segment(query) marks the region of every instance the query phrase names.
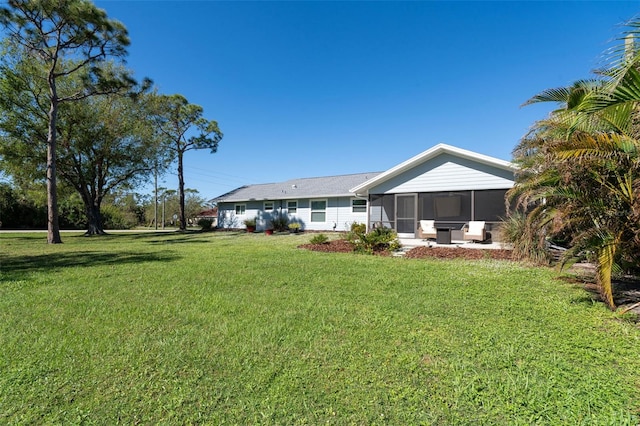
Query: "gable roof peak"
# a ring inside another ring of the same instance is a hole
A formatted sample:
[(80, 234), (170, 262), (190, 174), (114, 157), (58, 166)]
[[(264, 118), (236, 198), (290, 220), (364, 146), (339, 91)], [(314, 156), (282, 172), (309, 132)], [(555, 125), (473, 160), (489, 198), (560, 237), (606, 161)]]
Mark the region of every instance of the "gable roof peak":
[(516, 167), (514, 164), (508, 161), (499, 159), (443, 143), (438, 144), (397, 165), (373, 178), (351, 189), (350, 191), (357, 194), (367, 190), (416, 166), (442, 154), (447, 154), (485, 164), (502, 169), (511, 171), (515, 171)]

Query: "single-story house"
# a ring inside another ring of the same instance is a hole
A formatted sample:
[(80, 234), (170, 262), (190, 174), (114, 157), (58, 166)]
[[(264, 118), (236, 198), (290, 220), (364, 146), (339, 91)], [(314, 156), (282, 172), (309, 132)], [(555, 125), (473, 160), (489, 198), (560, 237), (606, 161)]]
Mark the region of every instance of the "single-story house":
[(336, 176), (294, 179), (283, 182), (243, 186), (210, 201), (217, 203), (219, 215), (218, 225), (224, 228), (244, 228), (243, 220), (256, 218), (256, 230), (263, 230), (269, 228), (269, 222), (276, 214), (286, 214), (291, 222), (298, 222), (304, 230), (348, 230), (352, 222), (367, 223), (367, 199), (355, 195), (348, 190), (380, 174), (376, 172)]
[(258, 230), (269, 227), (269, 219), (276, 214), (284, 214), (307, 230), (348, 230), (352, 222), (365, 223), (368, 228), (383, 226), (395, 229), (401, 237), (416, 238), (420, 219), (434, 219), (438, 226), (452, 228), (453, 239), (459, 238), (462, 227), (470, 221), (485, 221), (488, 232), (506, 215), (505, 192), (513, 186), (516, 167), (513, 163), (444, 144), (439, 144), (386, 171), (314, 178), (293, 179), (286, 182), (243, 186), (212, 200), (218, 207), (220, 227), (242, 228), (244, 219), (256, 217)]

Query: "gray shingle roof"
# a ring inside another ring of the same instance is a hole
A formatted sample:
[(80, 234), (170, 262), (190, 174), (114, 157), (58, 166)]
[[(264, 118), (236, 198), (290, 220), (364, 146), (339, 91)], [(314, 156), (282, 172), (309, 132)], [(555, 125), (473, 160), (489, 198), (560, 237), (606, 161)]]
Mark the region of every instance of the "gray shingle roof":
[(323, 177), (293, 179), (283, 182), (242, 186), (227, 193), (215, 198), (211, 201), (216, 203), (225, 202), (238, 202), (254, 200), (274, 200), (322, 197), (351, 196), (349, 189), (353, 188), (380, 174), (380, 172), (364, 173)]

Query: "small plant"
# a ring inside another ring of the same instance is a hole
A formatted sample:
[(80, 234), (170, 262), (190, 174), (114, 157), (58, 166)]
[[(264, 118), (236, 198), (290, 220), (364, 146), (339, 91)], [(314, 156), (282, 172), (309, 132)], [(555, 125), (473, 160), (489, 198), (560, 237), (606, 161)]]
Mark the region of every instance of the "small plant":
[(248, 218), (243, 221), (244, 225), (249, 228), (250, 227), (256, 228), (256, 223), (257, 221), (255, 217), (253, 218)]
[(366, 225), (363, 223), (353, 222), (350, 226), (350, 231), (354, 233), (361, 234), (367, 233), (366, 232)]
[(328, 237), (325, 235), (321, 233), (313, 236), (310, 241), (311, 244), (324, 244), (328, 242)]
[(293, 222), (289, 224), (288, 227), (291, 232), (298, 232), (301, 228), (301, 227), (300, 223), (294, 222)]
[(212, 227), (213, 222), (211, 219), (207, 219), (203, 218), (198, 220), (197, 225), (200, 226), (203, 231), (210, 231)]

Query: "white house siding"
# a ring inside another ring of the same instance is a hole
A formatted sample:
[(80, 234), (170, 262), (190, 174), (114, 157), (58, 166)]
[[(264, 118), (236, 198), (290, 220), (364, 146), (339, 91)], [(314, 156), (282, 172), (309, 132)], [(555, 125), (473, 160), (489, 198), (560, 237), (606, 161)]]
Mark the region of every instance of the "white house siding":
[[(352, 213), (351, 197), (331, 197), (329, 198), (316, 198), (319, 200), (327, 200), (327, 205), (325, 222), (311, 222), (311, 199), (299, 201), (298, 217), (304, 224), (304, 228), (308, 230), (321, 231), (332, 231), (330, 230), (342, 231), (349, 230), (352, 222), (367, 223), (367, 213)], [(300, 209), (300, 205), (304, 205), (304, 209)]]
[(497, 189), (507, 189), (513, 187), (513, 172), (451, 155), (443, 154), (392, 178), (369, 190), (369, 194), (413, 193), (447, 191)]
[[(323, 231), (340, 231), (349, 230), (352, 222), (367, 223), (367, 213), (352, 213), (351, 197), (319, 197), (311, 199), (297, 199), (297, 213), (289, 214), (286, 208), (288, 200), (274, 200), (275, 214), (279, 211), (287, 213), (291, 221), (299, 222), (304, 230)], [(268, 227), (272, 214), (264, 212), (264, 201), (249, 201), (233, 203), (222, 203), (218, 205), (220, 227), (241, 228), (245, 227), (243, 222), (245, 219), (257, 217), (257, 230), (261, 231)], [(324, 222), (311, 222), (311, 200), (327, 200), (327, 205)], [(246, 208), (244, 215), (235, 215), (235, 204), (245, 204)]]

